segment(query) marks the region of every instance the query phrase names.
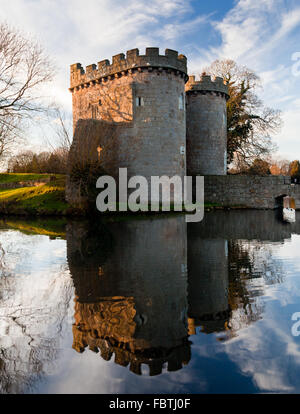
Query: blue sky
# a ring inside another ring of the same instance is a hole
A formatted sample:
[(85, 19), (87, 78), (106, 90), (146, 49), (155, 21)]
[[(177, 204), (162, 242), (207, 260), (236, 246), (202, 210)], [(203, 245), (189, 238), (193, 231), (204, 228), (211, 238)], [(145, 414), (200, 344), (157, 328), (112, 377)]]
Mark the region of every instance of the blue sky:
[[(261, 76), (263, 88), (258, 91), (266, 104), (283, 111), (284, 126), (281, 132), (273, 139), (278, 143), (281, 156), (291, 159), (300, 158), (300, 132), (299, 123), (300, 101), (300, 0), (209, 0), (151, 0), (52, 0), (1, 0), (0, 20), (7, 22), (38, 38), (48, 54), (54, 58), (57, 68), (57, 76), (47, 93), (52, 95), (64, 109), (71, 111), (71, 96), (68, 90), (70, 63), (80, 62), (85, 66), (138, 46), (143, 54), (145, 47), (152, 46), (160, 47), (162, 53), (166, 47), (175, 49), (188, 56), (189, 73), (201, 73), (202, 68), (217, 58), (231, 58), (255, 71)], [(35, 131), (31, 142), (42, 148), (43, 144)]]

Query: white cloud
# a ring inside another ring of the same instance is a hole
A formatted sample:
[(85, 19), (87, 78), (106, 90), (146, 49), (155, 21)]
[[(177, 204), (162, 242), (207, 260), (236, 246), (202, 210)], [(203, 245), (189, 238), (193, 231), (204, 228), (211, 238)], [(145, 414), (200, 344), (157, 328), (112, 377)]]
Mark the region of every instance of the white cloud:
[[(143, 52), (146, 46), (156, 46), (162, 49), (169, 47), (187, 55), (189, 68), (193, 72), (200, 73), (202, 68), (217, 58), (229, 57), (253, 69), (261, 75), (265, 87), (261, 95), (266, 104), (284, 109), (286, 120), (294, 119), (294, 114), (289, 113), (293, 108), (291, 103), (300, 91), (300, 81), (291, 75), (291, 56), (297, 44), (295, 30), (300, 24), (300, 9), (298, 4), (292, 0), (263, 0), (259, 1), (245, 0), (236, 1), (234, 6), (220, 21), (213, 20), (213, 15), (194, 11), (195, 4), (190, 0), (167, 0), (163, 2), (156, 0), (115, 0), (112, 4), (111, 0), (63, 0), (59, 1), (47, 0), (15, 0), (11, 2), (1, 2), (1, 20), (5, 20), (38, 38), (50, 56), (54, 56), (58, 70), (56, 80), (47, 91), (61, 105), (69, 111), (71, 110), (71, 96), (68, 91), (69, 81), (69, 65), (79, 61), (85, 66), (103, 59), (111, 59), (112, 55), (137, 47)], [(283, 132), (289, 132), (289, 136), (296, 137), (298, 129), (294, 121)], [(203, 46), (202, 28), (210, 32), (211, 36), (207, 35), (207, 45)], [(284, 142), (280, 137), (280, 151), (285, 152)], [(298, 155), (300, 159), (300, 145), (298, 145)], [(218, 35), (219, 45), (215, 44)]]
[(164, 25), (164, 27), (156, 32), (156, 35), (167, 41), (177, 39), (188, 33), (198, 30), (200, 25), (207, 24), (209, 23), (209, 16), (205, 15), (200, 15), (193, 19), (185, 22), (184, 23), (180, 22), (175, 22)]
[[(112, 3), (108, 0), (88, 0), (84, 2), (80, 0), (65, 0), (57, 1), (55, 8), (52, 0), (16, 0), (1, 4), (1, 19), (36, 37), (40, 41), (47, 52), (54, 57), (58, 68), (58, 75), (53, 88), (51, 88), (52, 94), (61, 104), (70, 106), (71, 98), (67, 91), (69, 80), (69, 65), (79, 61), (86, 65), (107, 58), (132, 48), (139, 47), (143, 49), (148, 46), (159, 46), (164, 47), (170, 36), (175, 37), (179, 19), (191, 10), (191, 0), (167, 0), (163, 2), (154, 0), (150, 3), (146, 0), (116, 0)], [(191, 23), (191, 29), (203, 19), (201, 16)], [(187, 24), (183, 26), (185, 32), (189, 30)]]
[(253, 69), (261, 76), (263, 88), (259, 93), (265, 104), (283, 111), (284, 126), (281, 132), (273, 139), (279, 144), (279, 153), (290, 158), (300, 158), (299, 130), (299, 108), (294, 104), (300, 92), (300, 81), (292, 73), (292, 62), (291, 57), (294, 52), (295, 42), (294, 30), (300, 26), (300, 9), (298, 4), (293, 8), (294, 3), (280, 0), (267, 0), (256, 2), (249, 0), (239, 0), (233, 9), (231, 9), (223, 19), (212, 23), (214, 28), (218, 31), (221, 37), (221, 43), (206, 50), (199, 50), (197, 57), (193, 58), (189, 66), (193, 69), (205, 66), (203, 62), (208, 63), (217, 58), (230, 58)]
[(300, 110), (299, 105), (299, 100), (297, 100), (295, 105), (294, 109), (287, 110), (283, 112), (283, 120), (284, 124), (282, 130), (278, 136), (274, 137), (274, 139), (280, 147), (280, 154), (286, 158), (291, 160), (295, 159), (300, 158), (299, 137), (300, 139), (299, 120), (299, 114)]

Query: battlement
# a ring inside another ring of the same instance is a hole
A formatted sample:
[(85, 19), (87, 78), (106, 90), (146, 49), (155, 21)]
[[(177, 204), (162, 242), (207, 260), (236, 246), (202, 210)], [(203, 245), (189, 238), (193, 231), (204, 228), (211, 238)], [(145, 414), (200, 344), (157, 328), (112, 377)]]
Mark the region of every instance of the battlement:
[(212, 80), (211, 76), (207, 75), (202, 75), (199, 81), (196, 81), (195, 76), (189, 76), (188, 81), (186, 84), (186, 92), (189, 93), (193, 92), (198, 93), (215, 92), (220, 93), (225, 95), (226, 99), (230, 98), (229, 97), (229, 93), (227, 85), (221, 77), (217, 77)]
[(127, 51), (126, 55), (121, 53), (112, 57), (112, 63), (108, 60), (102, 60), (97, 64), (92, 64), (86, 67), (85, 71), (80, 63), (73, 64), (70, 69), (71, 73), (71, 81), (70, 90), (72, 91), (77, 88), (87, 87), (96, 83), (100, 83), (102, 79), (110, 79), (131, 73), (135, 71), (140, 71), (145, 70), (152, 71), (152, 69), (173, 71), (175, 74), (183, 76), (187, 82), (187, 58), (183, 55), (178, 55), (177, 51), (169, 49), (165, 49), (165, 55), (159, 55), (159, 48), (146, 48), (145, 55), (139, 55), (139, 49), (134, 49)]
[(135, 339), (127, 343), (119, 342), (112, 337), (93, 337), (93, 331), (86, 332), (84, 328), (73, 325), (73, 343), (72, 348), (79, 353), (83, 353), (88, 349), (95, 353), (100, 353), (100, 356), (106, 361), (110, 361), (114, 357), (115, 364), (125, 367), (129, 367), (130, 371), (137, 375), (142, 375), (142, 365), (148, 366), (149, 375), (152, 376), (160, 375), (165, 367), (170, 372), (176, 371), (182, 369), (183, 365), (187, 365), (191, 358), (190, 341), (186, 338), (182, 338), (181, 343), (173, 348), (154, 348), (148, 347), (136, 349)]

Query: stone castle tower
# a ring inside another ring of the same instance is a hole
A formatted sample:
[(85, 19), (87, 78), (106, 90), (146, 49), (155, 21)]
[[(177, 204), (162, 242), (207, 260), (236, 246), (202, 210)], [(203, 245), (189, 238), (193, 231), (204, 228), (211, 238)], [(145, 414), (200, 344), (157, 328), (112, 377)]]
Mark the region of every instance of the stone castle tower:
[[(107, 60), (100, 61), (97, 66), (93, 64), (83, 69), (80, 63), (71, 65), (71, 87), (73, 107), (74, 136), (70, 159), (75, 156), (80, 157), (84, 152), (90, 158), (95, 159), (100, 158), (103, 167), (107, 173), (117, 178), (119, 168), (127, 168), (129, 176), (142, 175), (149, 180), (152, 175), (183, 176), (187, 173), (203, 175), (226, 175), (226, 101), (228, 90), (221, 77), (213, 81), (207, 76), (197, 82), (194, 77), (187, 77), (187, 57), (167, 48), (164, 55), (159, 55), (159, 48), (146, 48), (146, 55), (140, 55), (138, 49), (127, 51), (126, 56), (122, 53), (114, 56), (111, 63)], [(78, 196), (69, 183), (66, 191), (68, 202), (77, 202)]]
[(226, 101), (228, 98), (228, 87), (224, 83), (223, 78), (217, 77), (213, 82), (210, 76), (202, 76), (200, 81), (196, 81), (194, 76), (190, 76), (186, 86), (186, 93), (187, 105), (186, 109), (187, 123), (187, 171), (189, 175), (226, 175), (227, 167), (227, 116)]

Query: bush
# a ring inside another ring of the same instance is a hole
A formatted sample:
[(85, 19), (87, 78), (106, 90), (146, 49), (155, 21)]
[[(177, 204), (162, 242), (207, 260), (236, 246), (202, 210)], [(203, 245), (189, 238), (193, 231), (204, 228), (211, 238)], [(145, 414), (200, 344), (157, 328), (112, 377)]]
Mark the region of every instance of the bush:
[(74, 163), (71, 168), (69, 177), (71, 182), (80, 189), (80, 194), (83, 199), (86, 200), (87, 206), (89, 210), (95, 210), (96, 206), (95, 201), (99, 192), (96, 187), (96, 183), (99, 177), (107, 174), (98, 161), (87, 161), (84, 163)]

